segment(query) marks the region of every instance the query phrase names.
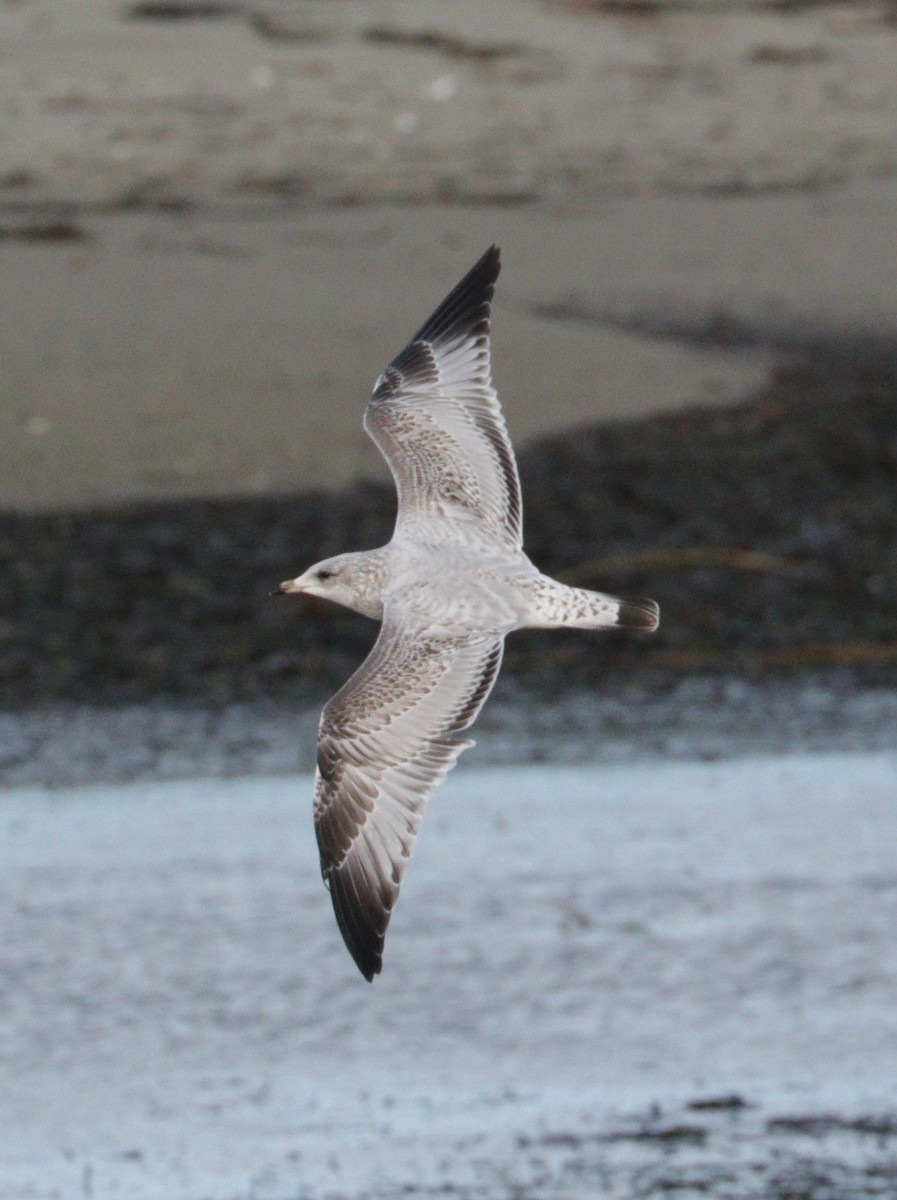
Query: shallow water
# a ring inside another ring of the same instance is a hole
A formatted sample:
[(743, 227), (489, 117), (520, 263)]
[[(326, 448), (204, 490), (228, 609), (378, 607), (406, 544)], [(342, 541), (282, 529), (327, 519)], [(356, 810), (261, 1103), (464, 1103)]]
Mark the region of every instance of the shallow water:
[(388, 938), (383, 977), (365, 985), (342, 947), (315, 862), (308, 777), (7, 791), (0, 806), (4, 897), (2, 1091), (5, 1097), (0, 1197), (383, 1197), (407, 1194), (532, 1198), (665, 1195), (855, 1197), (895, 1195), (897, 1128), (897, 758), (858, 754), (608, 767), (458, 769), (431, 807)]

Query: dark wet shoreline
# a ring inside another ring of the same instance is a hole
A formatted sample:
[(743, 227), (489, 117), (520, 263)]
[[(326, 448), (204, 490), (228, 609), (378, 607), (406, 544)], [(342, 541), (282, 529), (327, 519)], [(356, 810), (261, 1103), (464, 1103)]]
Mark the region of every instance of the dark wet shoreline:
[[(891, 687), (897, 667), (897, 362), (882, 355), (859, 360), (823, 354), (782, 365), (759, 396), (736, 409), (695, 411), (599, 426), (539, 442), (521, 453), (527, 551), (540, 566), (571, 581), (613, 592), (652, 596), (661, 603), (662, 627), (654, 637), (520, 634), (510, 639), (504, 672), (518, 687), (552, 697), (634, 678), (669, 687), (694, 674), (740, 678), (756, 683), (773, 678), (849, 679), (858, 687)], [(371, 644), (375, 627), (361, 618), (314, 603), (268, 600), (270, 587), (319, 557), (388, 540), (395, 502), (390, 488), (361, 483), (342, 493), (162, 504), (95, 513), (0, 516), (0, 707), (10, 712), (58, 702), (105, 706), (164, 700), (218, 709), (237, 702), (316, 703), (346, 677)]]
[[(473, 732), (477, 747), (464, 757), (462, 769), (508, 765), (706, 761), (786, 754), (893, 751), (897, 714), (897, 686), (860, 686), (850, 673), (829, 671), (751, 681), (717, 674), (672, 680), (668, 673), (609, 675), (596, 687), (552, 694), (511, 677), (501, 677)], [(99, 706), (54, 703), (0, 713), (0, 785), (57, 788), (94, 783), (125, 783), (138, 780), (266, 777), (314, 770), (317, 728), (324, 692), (300, 702), (254, 700), (219, 707), (160, 699), (134, 704)]]

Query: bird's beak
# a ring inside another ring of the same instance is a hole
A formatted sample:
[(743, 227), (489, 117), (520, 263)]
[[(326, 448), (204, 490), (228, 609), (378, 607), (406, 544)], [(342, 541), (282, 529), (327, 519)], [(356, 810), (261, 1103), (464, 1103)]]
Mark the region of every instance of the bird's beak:
[(284, 581), (269, 593), (269, 597), (273, 596), (293, 594), (298, 594), (305, 590), (298, 579)]

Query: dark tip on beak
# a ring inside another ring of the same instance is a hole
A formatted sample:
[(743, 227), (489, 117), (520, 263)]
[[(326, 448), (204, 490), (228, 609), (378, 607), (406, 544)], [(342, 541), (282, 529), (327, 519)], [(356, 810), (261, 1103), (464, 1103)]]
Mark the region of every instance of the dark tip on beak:
[(268, 594), (268, 598), (279, 596), (283, 596), (288, 594), (285, 589), (283, 584), (279, 584), (275, 589), (271, 590)]

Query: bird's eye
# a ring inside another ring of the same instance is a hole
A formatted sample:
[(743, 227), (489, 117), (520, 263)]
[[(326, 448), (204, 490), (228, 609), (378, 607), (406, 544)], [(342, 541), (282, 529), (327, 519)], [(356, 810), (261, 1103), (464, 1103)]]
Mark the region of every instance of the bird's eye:
[(321, 580), (326, 580), (332, 578), (335, 572), (327, 569), (322, 569), (317, 572), (317, 578)]

